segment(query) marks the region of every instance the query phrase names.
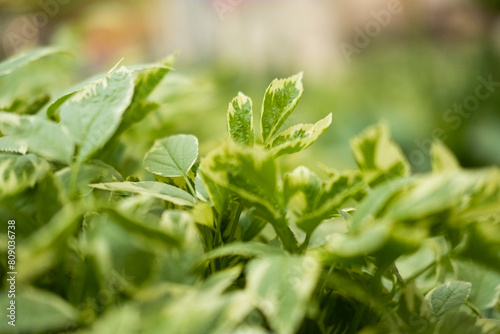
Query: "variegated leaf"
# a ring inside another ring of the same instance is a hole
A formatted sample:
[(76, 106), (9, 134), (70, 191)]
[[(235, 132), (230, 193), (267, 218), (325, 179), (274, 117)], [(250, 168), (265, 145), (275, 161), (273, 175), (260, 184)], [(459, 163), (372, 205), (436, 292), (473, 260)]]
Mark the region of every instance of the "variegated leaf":
[(267, 146), (270, 149), (274, 156), (278, 156), (295, 153), (303, 150), (311, 146), (326, 129), (330, 126), (332, 119), (332, 114), (329, 114), (328, 116), (314, 124), (300, 124), (292, 127), (280, 133), (271, 139)]
[(460, 169), (460, 165), (457, 159), (451, 151), (441, 141), (437, 141), (432, 144), (430, 152), (431, 156), (431, 160), (432, 168), (433, 172), (437, 173), (451, 171), (455, 171)]
[(55, 123), (37, 116), (20, 116), (15, 114), (0, 112), (0, 130), (21, 147), (26, 147), (30, 152), (35, 153), (49, 160), (53, 160), (69, 164), (72, 158), (74, 150), (74, 144), (70, 136), (68, 135)]
[(246, 145), (252, 146), (254, 142), (253, 116), (252, 109), (252, 100), (240, 92), (229, 104), (227, 115), (228, 131), (231, 137), (235, 142)]
[(117, 129), (120, 124), (122, 116), (131, 101), (134, 89), (134, 84), (130, 73), (126, 68), (122, 67), (116, 70), (114, 68), (105, 78), (90, 85), (67, 100), (60, 108), (61, 125), (65, 127), (79, 147), (77, 155), (77, 161), (82, 162), (86, 160), (105, 145)]
[(7, 152), (25, 154), (27, 153), (28, 148), (27, 144), (23, 143), (20, 143), (14, 139), (8, 136), (4, 136), (6, 137), (0, 137), (0, 151)]
[(270, 84), (265, 93), (261, 113), (261, 134), (263, 143), (267, 144), (270, 139), (278, 132), (280, 128), (293, 111), (300, 99), (303, 91), (302, 80), (302, 72), (289, 78), (283, 79), (276, 79)]
[(351, 140), (351, 148), (356, 162), (360, 169), (367, 172), (373, 172), (375, 176), (370, 184), (375, 185), (384, 182), (392, 178), (400, 176), (408, 176), (411, 170), (410, 165), (399, 146), (390, 138), (390, 133), (388, 127), (384, 122), (370, 127), (365, 130), (359, 135)]
[(264, 209), (273, 217), (277, 216), (275, 205), (278, 196), (277, 191), (276, 167), (272, 156), (260, 149), (251, 149), (234, 145), (228, 144), (215, 150), (204, 159), (201, 164), (200, 169), (204, 179), (208, 179), (218, 185), (235, 192), (240, 196)]
[(0, 199), (14, 195), (30, 187), (34, 187), (36, 183), (42, 179), (50, 169), (50, 165), (44, 160), (32, 154), (21, 155), (10, 153), (0, 153)]

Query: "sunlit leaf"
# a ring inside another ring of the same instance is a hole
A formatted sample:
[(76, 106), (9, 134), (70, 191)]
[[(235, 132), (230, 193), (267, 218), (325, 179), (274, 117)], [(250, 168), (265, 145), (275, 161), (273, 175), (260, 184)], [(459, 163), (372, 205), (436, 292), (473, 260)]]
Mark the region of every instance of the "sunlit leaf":
[(122, 115), (130, 103), (132, 98), (134, 86), (130, 72), (123, 67), (113, 70), (104, 78), (90, 85), (67, 100), (60, 108), (61, 125), (66, 129), (78, 146), (77, 157), (77, 162), (82, 162), (90, 158), (93, 154), (104, 146), (114, 133), (120, 124)]
[(29, 152), (35, 153), (49, 160), (53, 160), (69, 164), (72, 158), (74, 150), (74, 144), (70, 136), (68, 135), (55, 123), (37, 116), (20, 116), (10, 113), (4, 113), (0, 112), (0, 130), (12, 140), (21, 146), (27, 146)]
[(315, 124), (300, 124), (292, 127), (278, 134), (270, 140), (267, 146), (273, 153), (276, 156), (295, 153), (304, 150), (313, 144), (326, 129), (330, 126), (332, 118), (332, 114), (330, 114)]
[(253, 301), (266, 317), (270, 325), (277, 333), (288, 334), (295, 333), (303, 319), (307, 310), (307, 304), (315, 287), (319, 272), (319, 265), (313, 258), (309, 257), (285, 256), (271, 256), (262, 258), (251, 260), (246, 269), (247, 281), (247, 289)]
[(149, 181), (144, 181), (142, 182), (116, 182), (110, 183), (90, 184), (91, 187), (104, 190), (124, 192), (130, 192), (150, 195), (173, 203), (179, 205), (185, 205), (189, 206), (194, 204), (196, 201), (190, 194), (176, 187), (164, 183)]
[(275, 163), (271, 156), (265, 152), (256, 148), (250, 149), (239, 147), (232, 145), (226, 145), (214, 151), (202, 160), (200, 170), (204, 179), (208, 179), (217, 184), (236, 193), (246, 200), (263, 208), (273, 217), (277, 216), (275, 205), (278, 200), (278, 195), (276, 187), (276, 168)]
[(254, 144), (253, 114), (252, 111), (252, 100), (240, 92), (229, 104), (227, 115), (228, 132), (233, 140), (238, 143), (251, 146)]
[(198, 158), (198, 142), (197, 138), (191, 135), (176, 135), (161, 139), (156, 141), (151, 149), (146, 155), (144, 159), (144, 166), (149, 172), (165, 177), (175, 177), (186, 176)]
[(449, 149), (440, 141), (437, 141), (432, 144), (430, 152), (431, 156), (431, 160), (432, 168), (433, 172), (445, 172), (452, 171), (460, 169), (460, 165), (457, 159)]
[(38, 48), (32, 51), (25, 53), (19, 55), (0, 62), (0, 76), (2, 76), (10, 73), (18, 68), (25, 66), (30, 63), (51, 55), (59, 54), (63, 53), (67, 53), (67, 51), (63, 49), (55, 47), (46, 47), (44, 48)]
[(351, 140), (351, 148), (356, 162), (361, 170), (369, 172), (376, 172), (377, 177), (372, 182), (374, 185), (399, 176), (408, 176), (410, 173), (410, 166), (406, 158), (399, 147), (390, 137), (388, 125), (382, 123), (370, 127), (365, 130), (359, 135)]
[(6, 137), (0, 137), (0, 151), (7, 152), (25, 154), (27, 153), (28, 147), (26, 143), (20, 143), (16, 140), (8, 136), (4, 136)]
[(276, 134), (277, 134), (280, 128), (293, 111), (300, 99), (303, 91), (302, 80), (302, 73), (299, 73), (289, 78), (283, 79), (275, 79), (266, 90), (262, 106), (261, 117), (261, 131), (262, 141), (266, 144)]

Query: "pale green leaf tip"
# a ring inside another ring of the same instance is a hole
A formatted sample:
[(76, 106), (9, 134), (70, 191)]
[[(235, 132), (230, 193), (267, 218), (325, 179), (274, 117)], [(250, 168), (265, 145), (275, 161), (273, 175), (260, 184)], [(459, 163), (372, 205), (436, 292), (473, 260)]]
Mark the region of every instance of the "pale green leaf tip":
[(108, 72), (108, 76), (109, 75), (115, 71), (120, 65), (123, 62), (124, 58), (123, 56)]
[(431, 155), (432, 168), (433, 172), (443, 172), (457, 170), (461, 168), (460, 164), (458, 160), (451, 150), (440, 140), (436, 138), (431, 145), (430, 153)]

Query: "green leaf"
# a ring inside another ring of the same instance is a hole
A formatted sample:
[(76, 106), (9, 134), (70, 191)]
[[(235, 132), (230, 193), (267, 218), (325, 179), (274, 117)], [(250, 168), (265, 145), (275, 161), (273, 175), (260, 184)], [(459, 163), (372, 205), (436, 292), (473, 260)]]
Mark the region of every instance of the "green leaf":
[(195, 204), (196, 200), (188, 193), (176, 187), (163, 183), (151, 181), (145, 181), (143, 182), (116, 182), (108, 183), (90, 184), (91, 187), (104, 190), (123, 192), (130, 192), (149, 195), (179, 205), (190, 206)]
[(175, 61), (176, 55), (171, 55), (160, 61), (156, 63), (152, 64), (139, 65), (127, 67), (128, 70), (134, 72), (139, 72), (135, 81), (134, 97), (133, 101), (142, 101), (146, 100), (155, 89), (161, 82), (166, 75), (172, 70), (172, 66)]
[(476, 324), (481, 334), (496, 334), (500, 333), (500, 320), (494, 319), (486, 319), (482, 318), (484, 319), (477, 319)]
[(51, 55), (58, 54), (66, 53), (68, 52), (60, 48), (52, 47), (47, 47), (43, 48), (38, 48), (32, 51), (18, 55), (18, 56), (0, 62), (0, 76), (8, 74), (12, 72), (18, 68), (28, 65), (30, 63)]
[(500, 187), (500, 183), (496, 180), (491, 178), (492, 174), (489, 170), (479, 170), (475, 171), (449, 172), (445, 174), (432, 174), (414, 178), (412, 183), (407, 185), (407, 189), (392, 202), (390, 207), (387, 211), (387, 215), (400, 220), (422, 218), (449, 209), (453, 209), (459, 211), (475, 204), (469, 200), (469, 196), (475, 196), (482, 197), (482, 186), (488, 184), (490, 188), (495, 187)]
[[(90, 85), (94, 84), (95, 82), (103, 80), (110, 73), (103, 72), (92, 76), (74, 85), (68, 89), (60, 96), (50, 102), (47, 107), (46, 114), (48, 118), (56, 120), (59, 118), (59, 109), (63, 103), (75, 94)], [(142, 98), (137, 101), (142, 101), (146, 98), (148, 94), (143, 94), (148, 91), (150, 94), (155, 87), (154, 84), (154, 79), (149, 85), (147, 79), (145, 82), (140, 78), (148, 77), (147, 74), (141, 75), (144, 73), (152, 72), (154, 78), (156, 71), (170, 70), (169, 64), (167, 60), (162, 64), (143, 64), (130, 66), (126, 66), (126, 69), (133, 74), (139, 73), (136, 82), (136, 89), (139, 89), (138, 93), (140, 94), (137, 96)], [(133, 115), (138, 115), (134, 111)]]
[(275, 207), (278, 195), (277, 188), (276, 169), (275, 162), (271, 155), (257, 148), (252, 149), (241, 146), (227, 144), (211, 152), (202, 162), (200, 166), (200, 170), (204, 179), (208, 179), (220, 186), (230, 190), (236, 193), (243, 198), (262, 208), (272, 217), (278, 217)]
[(146, 155), (144, 159), (144, 167), (150, 172), (157, 175), (165, 177), (177, 177), (186, 176), (198, 158), (198, 141), (196, 137), (191, 135), (176, 135), (157, 140), (156, 140), (152, 148)]
[(50, 221), (55, 214), (68, 202), (68, 198), (66, 197), (60, 182), (54, 174), (50, 172), (38, 183), (34, 192), (33, 191), (34, 203), (37, 213), (38, 220), (43, 223)]
[(161, 229), (146, 225), (138, 222), (121, 212), (114, 208), (107, 208), (103, 210), (107, 216), (126, 230), (131, 233), (142, 236), (147, 239), (154, 241), (166, 246), (172, 246), (176, 247), (180, 245), (180, 241), (177, 237), (170, 234)]
[(393, 226), (391, 221), (381, 220), (379, 221), (374, 221), (356, 233), (338, 233), (328, 236), (326, 244), (322, 248), (326, 253), (329, 256), (348, 258), (356, 257), (372, 253), (382, 248), (386, 243), (390, 237)]
[(500, 294), (500, 274), (492, 270), (470, 261), (465, 261), (453, 260), (453, 264), (456, 274), (457, 279), (461, 281), (471, 282), (471, 291), (469, 297), (469, 301), (473, 303), (480, 310), (485, 310), (494, 307), (498, 302)]
[(171, 66), (175, 60), (175, 56), (171, 56), (148, 68), (140, 68), (140, 71), (135, 80), (134, 94), (130, 106), (125, 111), (123, 115), (123, 119), (116, 133), (117, 134), (121, 133), (132, 125), (144, 119), (148, 114), (157, 109), (158, 109), (159, 105), (155, 103), (147, 103), (146, 100), (149, 96), (161, 82), (166, 75), (170, 72)]
[(224, 245), (204, 254), (198, 262), (198, 264), (221, 257), (230, 256), (239, 256), (248, 258), (259, 257), (265, 257), (267, 256), (283, 254), (282, 250), (278, 248), (269, 246), (261, 243), (253, 242), (237, 242)]
[(449, 149), (440, 141), (436, 141), (432, 143), (430, 152), (431, 156), (432, 172), (439, 173), (451, 171), (455, 171), (460, 169), (460, 165), (457, 159)]
[(140, 329), (140, 310), (129, 305), (119, 307), (115, 307), (98, 319), (94, 322), (89, 333), (93, 333), (98, 334), (102, 333), (115, 334), (138, 334)]
[(0, 199), (2, 199), (16, 194), (28, 188), (34, 187), (36, 183), (43, 179), (50, 169), (50, 165), (44, 160), (32, 154), (23, 155), (19, 155), (11, 153), (0, 153)]
[(104, 146), (114, 133), (120, 124), (122, 115), (130, 103), (133, 95), (133, 82), (130, 72), (123, 67), (119, 69), (113, 70), (103, 79), (96, 82), (77, 93), (65, 102), (61, 107), (60, 115), (61, 117), (61, 124), (70, 134), (79, 147), (77, 154), (77, 161), (81, 163), (86, 160), (93, 154)]
[[(144, 312), (141, 318), (143, 326), (141, 333), (171, 333), (196, 334), (235, 333), (236, 326), (242, 322), (247, 315), (252, 309), (252, 305), (249, 303), (247, 295), (241, 292), (234, 292), (221, 294), (219, 287), (214, 287), (209, 284), (206, 288), (204, 284), (201, 288), (192, 288), (176, 298), (169, 298), (163, 302), (152, 311)], [(225, 272), (216, 274), (218, 279), (224, 279)], [(196, 315), (196, 321), (193, 321), (193, 315)]]
[(10, 300), (15, 301), (15, 327), (8, 324), (9, 318), (4, 316), (0, 325), (0, 331), (5, 334), (16, 333), (54, 332), (60, 330), (65, 331), (68, 326), (77, 322), (79, 316), (76, 309), (57, 294), (27, 286), (24, 286), (15, 292), (16, 296), (14, 299), (9, 299), (5, 291), (0, 298), (0, 304), (4, 314), (8, 314), (5, 310), (10, 306)]
[[(6, 107), (0, 108), (8, 112), (20, 115), (33, 115), (37, 113), (49, 100), (48, 92), (44, 92), (44, 95), (37, 95), (32, 95), (28, 98), (17, 97), (19, 96), (10, 92), (2, 92), (7, 98), (10, 96), (12, 103)], [(7, 82), (11, 81), (9, 74), (4, 78), (0, 78), (0, 91), (2, 88), (2, 81)], [(25, 77), (22, 72), (13, 76), (16, 77), (21, 81)], [(29, 96), (31, 91), (22, 91), (27, 95), (19, 95), (22, 96)], [(0, 97), (0, 105), (6, 102), (2, 102)], [(28, 72), (29, 70), (27, 67), (24, 71)], [(33, 83), (35, 87), (38, 84)], [(33, 88), (34, 92), (37, 89)], [(16, 99), (12, 101), (12, 98)]]
[(302, 80), (302, 73), (299, 73), (291, 77), (284, 79), (275, 79), (266, 90), (262, 106), (261, 115), (261, 134), (263, 143), (267, 144), (270, 139), (278, 132), (280, 128), (293, 111), (300, 99), (303, 91)]
[(318, 225), (323, 220), (329, 218), (334, 214), (337, 214), (340, 209), (350, 200), (355, 199), (364, 194), (366, 184), (358, 171), (346, 171), (348, 172), (338, 173), (321, 182), (321, 188), (314, 199), (306, 197), (307, 201), (307, 205), (302, 210), (297, 219), (296, 224), (303, 231), (311, 233)]
[(452, 281), (439, 285), (428, 293), (425, 298), (430, 304), (432, 314), (438, 319), (441, 319), (447, 312), (458, 310), (467, 300), (471, 291), (471, 283), (460, 281)]
[(246, 269), (247, 286), (246, 288), (253, 302), (263, 313), (266, 317), (271, 327), (276, 333), (287, 334), (291, 334), (296, 332), (304, 317), (308, 308), (308, 303), (316, 284), (319, 274), (319, 265), (312, 257), (298, 256), (270, 256), (251, 260)]
[(388, 203), (408, 186), (412, 184), (412, 178), (407, 179), (397, 179), (377, 187), (366, 196), (354, 212), (350, 223), (352, 231), (356, 231), (373, 221), (373, 219), (381, 216)]
[[(75, 187), (82, 196), (87, 195), (92, 192), (92, 188), (88, 185), (95, 183), (119, 182), (124, 181), (123, 177), (112, 167), (98, 160), (92, 160), (82, 165), (81, 165), (76, 176), (76, 182)], [(56, 175), (61, 182), (67, 194), (70, 194), (70, 188), (71, 178), (73, 170), (69, 166), (56, 172)]]
[(373, 185), (377, 184), (398, 176), (408, 176), (410, 173), (410, 165), (398, 145), (391, 140), (388, 125), (381, 123), (370, 127), (365, 130), (359, 135), (351, 140), (351, 147), (356, 163), (362, 171), (373, 172), (379, 173), (378, 177), (372, 181)]
[(37, 154), (49, 160), (53, 160), (69, 164), (72, 158), (74, 150), (74, 145), (71, 138), (55, 123), (37, 116), (20, 116), (10, 113), (6, 113), (0, 112), (0, 130), (11, 139), (16, 141), (21, 146), (27, 146), (29, 151)]
[[(217, 211), (222, 214), (227, 207), (229, 202), (231, 193), (228, 189), (221, 186), (214, 182), (208, 177), (201, 173), (196, 176), (200, 175), (206, 190), (213, 205)], [(198, 187), (197, 190), (198, 192)]]
[(193, 218), (191, 214), (185, 211), (177, 210), (167, 210), (162, 213), (159, 227), (183, 241), (183, 252), (188, 250), (196, 253), (197, 257), (204, 252), (201, 245), (199, 231), (196, 226)]
[(286, 154), (292, 154), (303, 150), (311, 146), (326, 129), (330, 126), (332, 119), (332, 114), (329, 114), (328, 116), (314, 124), (300, 124), (292, 127), (280, 133), (274, 137), (268, 142), (267, 147), (272, 151), (275, 156), (280, 156)]
[(67, 244), (68, 238), (77, 227), (78, 220), (89, 206), (83, 203), (79, 203), (79, 205), (71, 204), (66, 205), (56, 213), (48, 223), (35, 233), (31, 235), (29, 239), (25, 241), (19, 249), (18, 278), (21, 281), (25, 281), (51, 268), (60, 256), (64, 254), (67, 249)]
[(489, 319), (479, 319), (473, 315), (462, 311), (452, 312), (446, 314), (438, 324), (433, 334), (496, 334), (500, 333), (500, 321)]
[(224, 293), (238, 278), (242, 272), (242, 266), (238, 266), (225, 270), (217, 272), (208, 277), (203, 284), (202, 289), (208, 292), (219, 295)]
[(238, 225), (241, 231), (241, 241), (249, 241), (258, 235), (264, 228), (267, 224), (266, 221), (258, 217), (254, 214), (254, 210), (247, 210), (241, 215), (239, 220)]
[(227, 125), (229, 134), (236, 143), (252, 146), (254, 143), (253, 115), (252, 108), (252, 100), (239, 91), (237, 98), (236, 96), (229, 104), (227, 115)]
[(314, 172), (310, 171), (307, 167), (303, 166), (299, 166), (290, 173), (285, 174), (284, 185), (284, 190), (285, 202), (287, 203), (299, 192), (304, 194), (306, 200), (307, 206), (312, 206), (314, 201), (321, 192), (321, 180)]
[(25, 143), (20, 143), (16, 140), (10, 137), (6, 136), (4, 137), (0, 137), (0, 151), (7, 152), (25, 154), (27, 153), (28, 147)]
[(414, 282), (411, 282), (402, 289), (398, 304), (397, 313), (400, 319), (404, 321), (409, 328), (410, 333), (419, 331), (425, 333), (431, 323), (433, 319), (430, 313), (429, 307), (420, 291), (417, 287)]
[(205, 202), (200, 202), (196, 204), (191, 212), (193, 218), (195, 222), (199, 224), (204, 225), (213, 229), (214, 229), (215, 225), (214, 226), (215, 222), (212, 208), (209, 204)]
[(496, 224), (487, 223), (487, 221), (480, 221), (468, 226), (464, 245), (460, 252), (460, 257), (471, 259), (478, 263), (483, 264), (500, 273), (500, 268), (497, 263), (500, 263), (500, 224), (496, 223)]

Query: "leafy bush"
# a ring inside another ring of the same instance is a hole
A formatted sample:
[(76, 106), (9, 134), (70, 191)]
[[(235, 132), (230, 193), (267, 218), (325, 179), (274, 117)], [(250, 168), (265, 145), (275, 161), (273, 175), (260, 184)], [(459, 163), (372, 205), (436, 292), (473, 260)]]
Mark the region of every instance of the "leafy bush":
[[(359, 169), (344, 171), (325, 169), (321, 177), (302, 165), (290, 171), (281, 170), (278, 157), (308, 148), (331, 125), (331, 114), (314, 124), (301, 124), (280, 130), (302, 97), (302, 74), (271, 82), (265, 93), (260, 114), (260, 133), (255, 134), (252, 100), (240, 92), (229, 104), (227, 115), (228, 139), (202, 159), (198, 155), (198, 140), (194, 135), (178, 134), (157, 139), (145, 156), (134, 157), (144, 165), (144, 172), (137, 175), (123, 174), (123, 149), (128, 129), (159, 107), (147, 98), (172, 67), (172, 56), (159, 63), (125, 67), (119, 65), (67, 90), (44, 104), (37, 99), (21, 102), (17, 96), (11, 96), (12, 105), (4, 105), (0, 117), (0, 213), (4, 228), (0, 233), (3, 290), (0, 299), (4, 313), (9, 304), (7, 272), (17, 271), (15, 300), (18, 305), (15, 328), (4, 319), (0, 325), (2, 333), (55, 332), (101, 333), (462, 333), (500, 334), (499, 308), (500, 276), (500, 171), (497, 167), (464, 171), (443, 143), (433, 143), (431, 173), (411, 175), (411, 167), (383, 123), (369, 128), (350, 142)], [(24, 66), (36, 66), (43, 58), (56, 56), (61, 50), (45, 48), (0, 63), (0, 84), (6, 85)], [(16, 262), (13, 267), (7, 262), (8, 220), (15, 220)]]

